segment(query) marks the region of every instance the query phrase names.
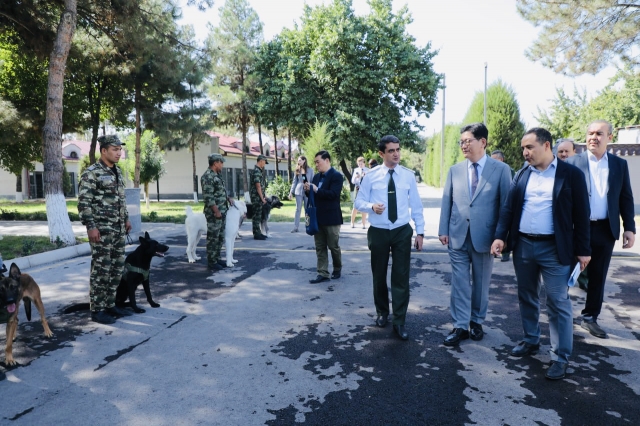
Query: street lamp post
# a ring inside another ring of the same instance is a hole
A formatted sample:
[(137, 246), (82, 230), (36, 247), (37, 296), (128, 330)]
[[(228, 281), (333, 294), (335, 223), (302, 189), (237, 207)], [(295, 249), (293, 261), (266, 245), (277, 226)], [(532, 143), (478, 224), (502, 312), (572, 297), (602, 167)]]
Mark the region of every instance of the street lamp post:
[(485, 65), (484, 86), (484, 113), (483, 118), (484, 116), (484, 121), (485, 127), (487, 124), (487, 69), (488, 65), (486, 61), (484, 65)]

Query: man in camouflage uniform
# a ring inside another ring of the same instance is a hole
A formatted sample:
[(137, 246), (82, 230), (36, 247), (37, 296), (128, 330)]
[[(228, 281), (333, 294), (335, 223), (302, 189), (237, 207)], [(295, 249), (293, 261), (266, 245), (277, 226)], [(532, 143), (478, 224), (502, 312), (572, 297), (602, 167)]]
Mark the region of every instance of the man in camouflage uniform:
[(100, 148), (100, 159), (85, 170), (80, 179), (78, 202), (78, 209), (80, 220), (86, 227), (92, 253), (92, 259), (90, 277), (90, 304), (92, 320), (103, 324), (113, 324), (116, 318), (132, 315), (129, 311), (115, 306), (116, 290), (123, 272), (125, 255), (125, 235), (131, 230), (125, 198), (125, 182), (121, 171), (116, 165), (121, 157), (123, 144), (115, 134), (98, 137)]
[(214, 270), (220, 270), (226, 267), (225, 263), (221, 261), (220, 256), (221, 249), (224, 242), (225, 219), (229, 204), (233, 205), (233, 202), (227, 195), (224, 181), (222, 180), (221, 173), (225, 159), (221, 154), (216, 153), (208, 155), (209, 167), (205, 173), (201, 176), (201, 185), (204, 202), (204, 212), (207, 222), (207, 261), (209, 269)]
[(261, 233), (260, 225), (262, 214), (262, 206), (266, 203), (265, 192), (267, 187), (265, 165), (268, 164), (267, 157), (263, 155), (259, 155), (257, 158), (257, 163), (250, 175), (249, 184), (250, 182), (250, 195), (253, 211), (252, 222), (254, 240), (265, 240), (267, 237)]

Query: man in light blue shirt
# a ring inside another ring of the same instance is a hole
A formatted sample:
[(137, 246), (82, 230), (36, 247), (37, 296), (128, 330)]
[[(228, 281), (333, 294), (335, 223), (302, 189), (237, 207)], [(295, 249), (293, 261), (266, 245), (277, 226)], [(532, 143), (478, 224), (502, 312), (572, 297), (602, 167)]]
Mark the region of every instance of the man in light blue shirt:
[(568, 283), (571, 273), (577, 262), (583, 270), (591, 259), (589, 220), (590, 209), (587, 190), (582, 173), (578, 168), (557, 159), (552, 153), (552, 135), (544, 128), (532, 128), (523, 136), (521, 143), (523, 154), (530, 166), (522, 169), (514, 178), (506, 203), (502, 206), (495, 240), (492, 245), (492, 252), (499, 255), (503, 249), (506, 240), (513, 251), (513, 260), (518, 286), (518, 296), (524, 339), (510, 351), (511, 356), (520, 357), (536, 353), (539, 349), (541, 336), (540, 318), (540, 293), (542, 282), (545, 287), (551, 349), (550, 354), (552, 364), (545, 374), (546, 379), (557, 380), (564, 378), (572, 351), (573, 337), (572, 305), (568, 293)]
[(397, 137), (389, 135), (383, 137), (378, 144), (379, 154), (384, 163), (370, 171), (362, 181), (356, 199), (355, 206), (358, 211), (370, 213), (369, 218), (370, 225), (367, 235), (368, 244), (371, 254), (371, 265), (373, 277), (373, 292), (377, 315), (376, 324), (380, 327), (384, 327), (388, 324), (389, 306), (389, 297), (386, 277), (390, 250), (392, 254), (391, 286), (394, 332), (403, 340), (408, 340), (408, 334), (405, 329), (405, 321), (410, 295), (409, 286), (411, 247), (413, 230), (408, 222), (413, 219), (416, 231), (415, 246), (417, 250), (422, 250), (424, 226), (423, 207), (418, 192), (414, 172), (400, 165), (400, 142)]

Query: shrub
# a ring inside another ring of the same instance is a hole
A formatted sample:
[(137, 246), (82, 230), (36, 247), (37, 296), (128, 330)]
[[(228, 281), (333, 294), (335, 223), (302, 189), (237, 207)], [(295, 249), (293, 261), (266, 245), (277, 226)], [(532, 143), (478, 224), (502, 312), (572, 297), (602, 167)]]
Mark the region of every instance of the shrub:
[(35, 241), (31, 239), (25, 239), (23, 240), (22, 251), (22, 255), (25, 256), (29, 255), (32, 252), (36, 245), (36, 241)]
[(277, 176), (272, 182), (270, 182), (266, 192), (269, 195), (276, 195), (279, 199), (283, 200), (288, 198), (289, 192), (291, 187), (290, 183), (286, 182), (281, 176)]

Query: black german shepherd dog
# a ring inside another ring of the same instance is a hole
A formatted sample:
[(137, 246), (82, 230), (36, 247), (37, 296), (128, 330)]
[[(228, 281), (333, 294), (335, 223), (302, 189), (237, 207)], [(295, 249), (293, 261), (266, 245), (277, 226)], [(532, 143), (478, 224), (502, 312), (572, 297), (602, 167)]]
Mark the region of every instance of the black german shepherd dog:
[[(162, 244), (150, 237), (147, 231), (144, 237), (139, 237), (140, 245), (125, 258), (125, 266), (120, 283), (117, 288), (115, 306), (122, 307), (129, 305), (137, 313), (143, 313), (146, 311), (136, 305), (135, 293), (138, 286), (142, 283), (149, 305), (155, 308), (160, 307), (159, 303), (154, 302), (150, 291), (149, 276), (151, 261), (154, 256), (163, 257), (169, 246)], [(126, 304), (127, 299), (131, 302)]]

